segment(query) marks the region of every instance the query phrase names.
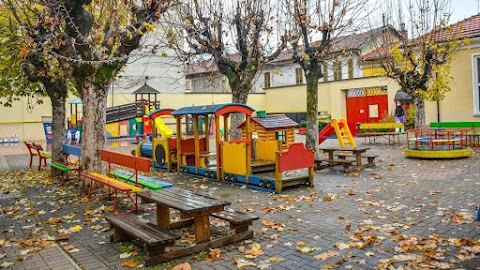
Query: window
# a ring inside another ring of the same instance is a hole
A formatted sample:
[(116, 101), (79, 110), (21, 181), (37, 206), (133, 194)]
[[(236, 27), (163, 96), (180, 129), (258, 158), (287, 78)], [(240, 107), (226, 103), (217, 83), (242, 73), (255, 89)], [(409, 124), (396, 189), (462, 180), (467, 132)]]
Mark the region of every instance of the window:
[(286, 144), (286, 131), (284, 130), (278, 130), (280, 131), (276, 131), (275, 134), (276, 140), (282, 142), (282, 144)]
[(354, 70), (353, 59), (349, 59), (347, 64), (348, 66), (348, 79), (353, 79), (354, 77)]
[(265, 72), (264, 75), (264, 88), (270, 88), (271, 86), (271, 73), (269, 72)]
[(328, 68), (326, 63), (323, 63), (322, 67), (323, 77), (324, 82), (327, 82), (328, 80)]
[(478, 55), (474, 55), (473, 67), (474, 81), (473, 89), (474, 103), (474, 116), (480, 116), (480, 54), (476, 54)]
[(296, 83), (297, 85), (302, 84), (303, 84), (303, 69), (301, 68), (296, 68), (295, 71)]
[(338, 61), (334, 63), (334, 79), (335, 81), (342, 80), (342, 62), (340, 61)]

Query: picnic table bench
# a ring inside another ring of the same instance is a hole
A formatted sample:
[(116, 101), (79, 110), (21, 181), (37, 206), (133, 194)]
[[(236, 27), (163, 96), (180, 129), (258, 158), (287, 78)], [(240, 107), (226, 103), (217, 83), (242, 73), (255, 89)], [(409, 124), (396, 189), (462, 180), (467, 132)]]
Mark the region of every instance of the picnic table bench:
[(355, 136), (364, 137), (364, 144), (367, 144), (367, 139), (369, 144), (376, 143), (378, 139), (385, 139), (389, 145), (392, 144), (400, 143), (399, 134), (401, 133), (395, 131), (396, 128), (402, 128), (402, 123), (362, 123), (360, 126), (361, 133), (359, 133)]
[[(68, 179), (68, 173), (71, 171), (75, 171), (80, 177), (79, 170), (81, 159), (81, 147), (67, 144), (62, 145), (62, 152), (65, 156), (66, 160), (65, 163), (61, 163), (52, 161), (47, 163), (47, 164), (61, 172), (62, 184), (60, 185), (64, 185), (64, 181)], [(70, 157), (74, 156), (78, 157), (75, 160)]]
[[(113, 210), (114, 212), (116, 208), (117, 193), (121, 192), (125, 193), (135, 206), (135, 210), (138, 210), (138, 205), (136, 193), (143, 189), (138, 185), (138, 171), (146, 172), (150, 172), (150, 159), (141, 157), (137, 157), (120, 153), (113, 152), (105, 150), (100, 150), (100, 159), (108, 163), (108, 171), (107, 175), (102, 174), (97, 172), (81, 173), (81, 176), (90, 180), (90, 187), (88, 193), (89, 200), (91, 198), (91, 194), (96, 188), (93, 182), (100, 184), (100, 186), (107, 186), (109, 195), (114, 195)], [(124, 182), (114, 177), (109, 173), (112, 171), (113, 165), (117, 165), (132, 169), (135, 171), (134, 175), (135, 181), (134, 185)], [(110, 192), (112, 188), (114, 192)], [(135, 192), (135, 196), (131, 195)]]
[(348, 172), (351, 167), (353, 162), (356, 162), (353, 160), (348, 160), (344, 158), (338, 158), (336, 159), (314, 159), (315, 163), (315, 169), (319, 170), (322, 169), (339, 165), (342, 165), (344, 169), (344, 172)]
[(215, 213), (212, 214), (212, 216), (226, 221), (230, 223), (230, 228), (235, 230), (236, 233), (240, 233), (248, 231), (249, 227), (249, 226), (253, 224), (253, 220), (257, 220), (260, 218), (257, 216), (246, 213), (240, 212), (236, 210), (228, 208), (221, 212)]
[[(363, 166), (368, 167), (375, 166), (375, 158), (379, 157), (379, 155), (378, 154), (374, 154), (364, 153), (365, 154), (361, 154), (361, 158), (367, 159), (367, 163)], [(336, 153), (335, 156), (336, 156), (340, 159), (352, 158), (356, 158), (356, 155), (351, 153), (345, 152), (347, 153)], [(351, 160), (354, 161), (356, 160)]]
[(132, 213), (123, 213), (117, 214), (105, 213), (105, 219), (110, 223), (110, 227), (114, 229), (111, 239), (112, 242), (119, 242), (127, 240), (136, 239), (144, 243), (145, 261), (149, 261), (151, 257), (165, 253), (165, 248), (174, 246), (176, 240), (180, 239), (180, 236), (170, 231), (165, 230), (154, 224)]

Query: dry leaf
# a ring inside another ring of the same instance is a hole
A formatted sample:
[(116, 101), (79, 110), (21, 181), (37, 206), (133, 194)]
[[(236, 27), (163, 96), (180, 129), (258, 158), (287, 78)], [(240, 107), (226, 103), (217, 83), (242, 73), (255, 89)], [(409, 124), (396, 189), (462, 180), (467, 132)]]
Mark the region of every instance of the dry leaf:
[(79, 225), (77, 225), (68, 229), (70, 230), (68, 231), (73, 232), (78, 232), (82, 230), (84, 228)]
[(187, 262), (185, 263), (184, 263), (177, 265), (170, 270), (190, 270), (192, 269), (190, 264)]
[(338, 256), (341, 254), (339, 252), (331, 251), (327, 251), (329, 252), (322, 253), (315, 256), (313, 257), (317, 260), (326, 260), (331, 257)]
[(257, 265), (253, 262), (243, 259), (236, 259), (235, 257), (234, 261), (237, 266), (237, 268), (247, 267), (250, 266), (255, 266)]
[(14, 265), (14, 263), (6, 261), (4, 262), (1, 264), (0, 263), (0, 268), (7, 268), (13, 265)]
[(205, 257), (205, 261), (210, 262), (208, 261), (213, 261), (217, 260), (222, 259), (222, 253), (221, 249), (217, 248), (213, 249), (210, 249), (209, 254)]
[(137, 267), (139, 263), (136, 261), (134, 260), (131, 260), (121, 263), (121, 266), (126, 267), (133, 268)]
[(121, 254), (118, 256), (122, 259), (123, 259), (131, 257), (131, 254), (129, 252), (125, 252)]
[(280, 262), (284, 261), (284, 259), (277, 257), (272, 257), (267, 261), (274, 262)]
[(349, 249), (351, 247), (345, 243), (339, 242), (340, 243), (336, 243), (334, 246), (341, 250)]
[(302, 253), (310, 253), (316, 250), (316, 249), (311, 247), (305, 246), (298, 246), (298, 244), (296, 248), (297, 250), (298, 251)]

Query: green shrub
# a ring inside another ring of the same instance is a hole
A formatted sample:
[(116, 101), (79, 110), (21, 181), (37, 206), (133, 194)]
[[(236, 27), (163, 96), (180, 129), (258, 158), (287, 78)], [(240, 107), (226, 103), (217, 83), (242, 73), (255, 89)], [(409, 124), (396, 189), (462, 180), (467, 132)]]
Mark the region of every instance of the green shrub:
[(301, 120), (300, 125), (301, 128), (305, 128), (307, 125), (307, 124), (306, 120)]
[(405, 111), (405, 115), (406, 123), (404, 124), (405, 126), (405, 130), (414, 128), (415, 126), (415, 109), (413, 105), (412, 105)]

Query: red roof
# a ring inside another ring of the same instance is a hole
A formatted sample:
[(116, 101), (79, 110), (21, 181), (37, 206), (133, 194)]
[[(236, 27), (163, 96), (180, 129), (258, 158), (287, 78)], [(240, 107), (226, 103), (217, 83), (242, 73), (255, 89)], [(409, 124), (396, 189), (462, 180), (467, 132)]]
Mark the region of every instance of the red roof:
[[(456, 35), (454, 37), (460, 39), (480, 37), (480, 14), (476, 15), (468, 18), (452, 25), (447, 30), (436, 33), (435, 39), (439, 42), (447, 40), (452, 38), (452, 35)], [(394, 44), (386, 44), (362, 56), (362, 59), (367, 61), (370, 60), (375, 60), (384, 56), (388, 55)]]
[[(265, 117), (266, 118), (256, 117), (251, 117), (251, 120), (257, 123), (266, 129), (270, 129), (287, 128), (294, 127), (298, 126), (298, 123), (297, 123), (288, 117), (284, 114), (270, 114)], [(242, 128), (245, 124), (245, 122), (244, 122), (238, 126), (238, 128)]]

